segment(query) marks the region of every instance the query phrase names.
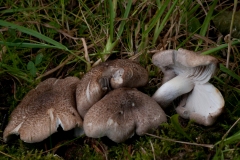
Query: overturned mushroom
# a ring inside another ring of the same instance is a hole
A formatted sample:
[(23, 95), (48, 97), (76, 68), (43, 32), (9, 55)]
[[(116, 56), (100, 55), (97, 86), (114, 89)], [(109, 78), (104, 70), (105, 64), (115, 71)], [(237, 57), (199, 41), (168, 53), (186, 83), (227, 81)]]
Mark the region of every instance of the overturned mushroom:
[(183, 118), (192, 119), (197, 123), (202, 124), (206, 126), (212, 125), (215, 121), (217, 117), (221, 113), (224, 106), (224, 100), (220, 92), (212, 85), (208, 81), (213, 75), (215, 71), (217, 63), (217, 59), (211, 56), (207, 55), (201, 55), (194, 52), (182, 49), (177, 50), (168, 50), (157, 53), (152, 57), (152, 62), (162, 70), (164, 74), (163, 85), (154, 93), (153, 97), (161, 106), (166, 107), (176, 98), (184, 94), (188, 93), (182, 100), (176, 110)]
[(148, 132), (153, 129), (157, 128), (160, 124), (167, 121), (166, 116), (164, 112), (158, 104), (152, 98), (145, 94), (140, 92), (135, 89), (124, 88), (120, 88), (110, 92), (99, 101), (92, 106), (87, 113), (84, 118), (84, 130), (86, 135), (90, 137), (97, 138), (105, 136), (116, 142), (121, 142), (131, 137), (136, 131), (136, 134), (141, 135)]
[(102, 98), (109, 90), (118, 88), (123, 87), (140, 87), (145, 85), (148, 81), (148, 74), (146, 70), (141, 66), (137, 63), (130, 60), (117, 59), (119, 60), (114, 60), (102, 63), (100, 65), (96, 66), (86, 73), (77, 87), (76, 94), (77, 107), (78, 111), (82, 117), (86, 114), (90, 107)]
[(209, 83), (204, 83), (206, 84), (199, 84), (195, 85), (194, 89), (189, 94), (187, 98), (183, 98), (176, 110), (179, 115), (184, 118), (193, 120), (198, 123), (203, 125), (208, 126), (212, 125), (216, 120), (217, 118), (222, 112), (224, 105), (224, 100), (219, 90)]
[(82, 127), (82, 120), (77, 111), (76, 112), (75, 94), (76, 86), (80, 80), (75, 77), (69, 77), (64, 79), (60, 79), (50, 78), (40, 83), (36, 88), (31, 90), (23, 99), (21, 103), (17, 106), (10, 116), (10, 120), (3, 134), (3, 138), (5, 142), (8, 141), (9, 136), (13, 134), (19, 135), (22, 140), (28, 143), (40, 142), (45, 139), (52, 134), (56, 132), (58, 127), (61, 126), (64, 131), (69, 130), (75, 127)]

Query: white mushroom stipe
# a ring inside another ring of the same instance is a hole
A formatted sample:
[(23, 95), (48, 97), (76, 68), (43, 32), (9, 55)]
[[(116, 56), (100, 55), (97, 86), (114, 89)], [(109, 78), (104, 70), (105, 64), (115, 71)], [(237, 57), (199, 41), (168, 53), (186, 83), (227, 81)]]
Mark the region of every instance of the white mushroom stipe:
[(185, 77), (181, 76), (176, 76), (176, 77), (170, 80), (166, 83), (165, 83), (156, 91), (152, 97), (154, 99), (163, 107), (167, 107), (172, 101), (181, 95), (189, 92), (193, 89), (194, 85), (194, 83), (189, 79)]

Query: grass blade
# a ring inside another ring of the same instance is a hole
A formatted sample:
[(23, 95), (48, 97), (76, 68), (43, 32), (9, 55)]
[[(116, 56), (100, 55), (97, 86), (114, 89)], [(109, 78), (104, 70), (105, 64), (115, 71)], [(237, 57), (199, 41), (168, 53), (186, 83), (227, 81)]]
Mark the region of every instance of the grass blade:
[[(211, 18), (212, 20), (212, 15), (215, 7), (218, 1), (219, 0), (214, 0), (212, 5), (210, 7), (209, 12), (208, 12), (206, 17), (205, 18), (199, 34), (199, 35), (204, 36), (206, 35), (208, 28), (208, 27), (210, 23)], [(198, 50), (199, 47), (202, 43), (202, 39), (200, 39), (198, 43), (198, 45), (195, 50), (195, 51)]]
[(219, 78), (215, 76), (214, 79), (215, 79), (223, 85), (230, 89), (235, 91), (239, 93), (240, 95), (240, 89), (236, 88), (226, 84), (224, 81)]
[(240, 140), (240, 131), (238, 131), (238, 132), (231, 136), (227, 138), (223, 141), (225, 145), (226, 144), (231, 144), (235, 142), (239, 142)]
[(0, 67), (1, 69), (2, 67), (3, 71), (2, 73), (6, 72), (7, 73), (14, 76), (15, 77), (17, 77), (24, 80), (25, 81), (29, 83), (33, 83), (33, 79), (32, 78), (28, 76), (29, 75), (23, 72), (19, 69), (11, 66), (9, 65), (4, 64), (0, 62)]
[(20, 43), (6, 42), (0, 41), (0, 44), (3, 45), (14, 47), (25, 48), (57, 48), (54, 46), (43, 43), (24, 43), (26, 42)]
[[(109, 5), (110, 9), (110, 40), (112, 43), (114, 31), (114, 20), (116, 15), (115, 10), (116, 12), (115, 7), (117, 6), (113, 5), (113, 4), (112, 0), (108, 0)], [(114, 4), (116, 3), (115, 1)]]
[(188, 140), (193, 141), (184, 130), (181, 126), (178, 119), (180, 117), (178, 116), (180, 115), (176, 114), (172, 116), (171, 116), (170, 120), (171, 118), (171, 122), (176, 131), (178, 132), (188, 139)]
[(170, 9), (168, 11), (164, 18), (159, 27), (156, 31), (153, 38), (153, 45), (155, 45), (156, 41), (159, 36), (159, 35), (163, 29), (166, 23), (173, 11), (178, 1), (179, 0), (175, 0), (173, 4), (172, 4)]
[(225, 73), (226, 73), (232, 77), (236, 79), (240, 82), (240, 76), (235, 73), (229, 69), (224, 66), (225, 65), (220, 64), (220, 70), (224, 72)]
[(16, 24), (7, 22), (3, 20), (0, 20), (0, 25), (3, 26), (8, 27), (14, 29), (16, 29), (22, 32), (35, 37), (45, 41), (55, 46), (55, 48), (62, 49), (68, 51), (68, 48), (60, 43), (48, 37), (43, 35), (38, 32), (31, 29), (29, 29), (25, 27), (17, 25)]
[(28, 11), (41, 9), (41, 7), (33, 7), (31, 8), (22, 8), (8, 9), (1, 11), (0, 12), (1, 13), (5, 14), (6, 13), (10, 13), (19, 12)]
[[(216, 52), (220, 50), (228, 47), (228, 44), (224, 44), (220, 45), (216, 47), (201, 53), (201, 54), (206, 55)], [(240, 44), (240, 41), (238, 40), (234, 41), (230, 44), (232, 45), (235, 45)]]
[(123, 18), (122, 16), (123, 19), (120, 24), (119, 31), (118, 30), (118, 35), (117, 39), (119, 39), (121, 36), (123, 32), (124, 27), (126, 22), (126, 20), (128, 17), (132, 4), (132, 0), (129, 0), (127, 5)]
[(159, 8), (155, 15), (154, 16), (149, 22), (147, 25), (148, 25), (148, 27), (143, 33), (143, 37), (144, 37), (152, 30), (154, 26), (156, 26), (157, 23), (163, 14), (165, 10), (165, 9), (169, 3), (170, 1), (171, 0), (166, 0), (164, 4), (160, 7)]

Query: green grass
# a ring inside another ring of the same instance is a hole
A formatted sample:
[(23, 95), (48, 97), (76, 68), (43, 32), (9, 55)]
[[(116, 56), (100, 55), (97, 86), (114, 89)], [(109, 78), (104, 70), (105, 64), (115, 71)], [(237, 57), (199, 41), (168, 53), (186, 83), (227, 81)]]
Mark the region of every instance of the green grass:
[[(56, 139), (59, 135), (54, 135), (49, 139), (37, 144), (26, 144), (19, 140), (8, 143), (1, 142), (0, 149), (0, 159), (60, 159), (57, 155), (67, 159), (189, 159), (236, 159), (240, 157), (239, 145), (240, 135), (240, 124), (238, 120), (240, 116), (240, 58), (239, 49), (240, 39), (235, 37), (229, 42), (220, 37), (221, 25), (214, 25), (219, 17), (226, 11), (232, 12), (234, 8), (234, 3), (215, 0), (211, 2), (187, 0), (163, 0), (119, 1), (115, 0), (97, 1), (93, 0), (89, 1), (84, 0), (74, 1), (58, 1), (48, 2), (39, 0), (35, 1), (31, 0), (21, 1), (6, 0), (0, 3), (0, 33), (0, 106), (1, 112), (0, 116), (2, 120), (9, 115), (26, 93), (43, 80), (50, 77), (76, 76), (81, 78), (92, 66), (108, 59), (127, 58), (138, 60), (149, 72), (149, 84), (142, 90), (152, 96), (163, 75), (160, 70), (151, 64), (151, 57), (157, 50), (185, 48), (212, 55), (219, 59), (220, 65), (215, 77), (210, 80), (222, 93), (226, 102), (224, 113), (220, 116), (216, 124), (210, 127), (204, 127), (191, 122), (179, 121), (178, 117), (173, 109), (168, 111), (168, 122), (163, 124), (152, 134), (156, 136), (147, 135), (140, 137), (136, 136), (120, 144), (115, 144), (106, 138), (92, 139), (84, 136), (75, 139), (69, 135)], [(232, 28), (239, 24), (236, 18), (231, 20), (227, 27)], [(84, 48), (84, 41), (87, 47)], [(0, 122), (5, 126), (4, 121)], [(231, 46), (231, 50), (227, 49)]]

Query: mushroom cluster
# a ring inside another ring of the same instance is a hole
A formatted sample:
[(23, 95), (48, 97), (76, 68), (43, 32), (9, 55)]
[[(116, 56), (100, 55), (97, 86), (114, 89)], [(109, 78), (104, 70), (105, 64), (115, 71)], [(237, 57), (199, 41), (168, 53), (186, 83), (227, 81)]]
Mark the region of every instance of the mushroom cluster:
[[(77, 84), (76, 95), (77, 109), (79, 113), (84, 120), (83, 128), (86, 136), (96, 138), (106, 136), (116, 142), (121, 142), (132, 136), (135, 133), (141, 135), (144, 133), (137, 131), (140, 130), (146, 131), (145, 133), (157, 127), (162, 123), (167, 121), (165, 113), (157, 103), (151, 98), (133, 88), (141, 87), (147, 84), (148, 80), (148, 72), (141, 66), (137, 63), (130, 60), (125, 60), (119, 59), (117, 60), (105, 62), (93, 68), (81, 79), (81, 83)], [(136, 115), (142, 116), (141, 119), (148, 119), (149, 116), (157, 119), (153, 121), (148, 121), (148, 127), (139, 129), (137, 122), (139, 118)], [(146, 109), (152, 109), (159, 112), (147, 112), (150, 114), (146, 114), (136, 111), (141, 110)], [(148, 100), (143, 103), (138, 103), (143, 99)], [(126, 90), (122, 88), (127, 87)], [(114, 133), (118, 132), (118, 134)]]
[(206, 126), (210, 126), (215, 122), (217, 117), (221, 114), (225, 103), (220, 91), (208, 82), (213, 75), (216, 69), (217, 63), (217, 59), (211, 56), (207, 55), (201, 55), (189, 50), (181, 49), (176, 50), (167, 50), (156, 53), (152, 58), (153, 64), (160, 68), (164, 74), (164, 77), (162, 82), (162, 86), (156, 91), (152, 97), (163, 107), (166, 108), (172, 101), (178, 97), (181, 97), (181, 101), (176, 109), (177, 113), (182, 117), (186, 119), (190, 119), (198, 123)]
[(154, 94), (152, 98), (136, 89), (146, 85), (148, 81), (148, 72), (144, 68), (134, 61), (120, 59), (104, 62), (94, 67), (84, 75), (81, 80), (75, 77), (68, 77), (64, 79), (59, 79), (51, 78), (42, 82), (34, 89), (30, 91), (12, 113), (8, 124), (3, 134), (3, 138), (5, 142), (9, 140), (10, 135), (15, 134), (19, 135), (22, 140), (29, 143), (40, 142), (55, 132), (57, 132), (57, 129), (60, 125), (64, 131), (77, 128), (76, 134), (80, 136), (79, 128), (83, 130), (86, 136), (97, 138), (105, 136), (116, 142), (122, 142), (135, 134), (142, 135), (156, 128), (162, 123), (167, 121), (165, 113), (161, 107), (167, 108), (177, 97), (182, 98), (176, 109), (177, 113), (183, 118), (193, 120), (197, 123), (207, 126), (212, 125), (223, 110), (224, 104), (224, 100), (218, 89), (208, 82), (215, 72), (217, 63), (217, 59), (211, 56), (205, 55), (200, 55), (194, 52), (182, 49), (178, 50), (166, 50), (155, 54), (152, 59), (153, 64), (159, 67), (164, 74), (162, 85)]
[(75, 77), (68, 77), (64, 79), (59, 79), (51, 78), (42, 82), (34, 89), (29, 92), (11, 114), (9, 123), (4, 131), (3, 138), (5, 142), (9, 140), (10, 135), (14, 134), (19, 135), (22, 140), (28, 143), (40, 142), (55, 132), (57, 132), (57, 129), (60, 125), (64, 131), (78, 127), (82, 128), (87, 136), (96, 138), (98, 137), (107, 136), (115, 142), (121, 142), (135, 134), (141, 135), (158, 127), (163, 122), (167, 121), (165, 113), (156, 101), (147, 95), (142, 93), (135, 88), (143, 86), (148, 82), (148, 73), (142, 66), (132, 61), (119, 59), (106, 62), (94, 67), (80, 80)]

